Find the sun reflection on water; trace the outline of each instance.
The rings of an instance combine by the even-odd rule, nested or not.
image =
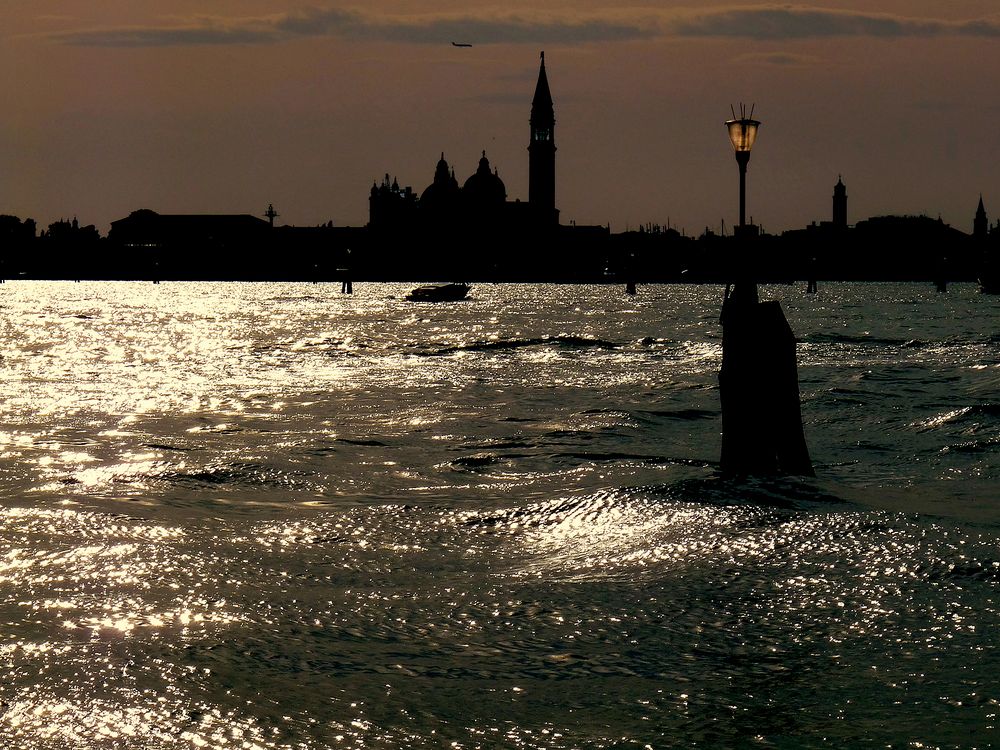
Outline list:
[[[874,717],[889,716],[914,737],[958,747],[972,728],[993,730],[998,695],[991,636],[998,624],[994,528],[936,522],[913,512],[910,503],[949,482],[941,506],[972,498],[969,477],[995,475],[995,390],[981,373],[995,371],[996,339],[917,342],[902,320],[856,319],[834,330],[827,319],[851,309],[791,295],[789,317],[799,334],[805,414],[831,487],[718,482],[719,289],[655,287],[623,302],[619,288],[482,286],[468,305],[416,308],[400,303],[398,287],[369,285],[349,300],[321,285],[8,285],[0,288],[8,336],[4,357],[0,533],[0,666],[0,744],[36,748],[251,748],[586,747],[772,744],[799,736],[847,747],[865,729],[883,746],[896,742]],[[844,476],[866,486],[857,504],[842,499]],[[907,497],[891,505],[886,486]],[[979,299],[968,309],[993,314]]]

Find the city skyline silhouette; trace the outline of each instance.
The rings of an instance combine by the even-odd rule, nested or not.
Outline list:
[[[842,173],[851,185],[854,217],[926,214],[969,232],[969,207],[983,193],[988,208],[1000,198],[1000,186],[989,156],[994,145],[988,122],[976,106],[995,78],[997,25],[981,2],[948,9],[925,2],[867,4],[865,10],[837,9],[810,2],[784,8],[669,5],[643,13],[602,7],[531,9],[491,15],[478,4],[429,6],[410,16],[376,4],[365,12],[287,3],[220,4],[209,19],[181,0],[161,4],[155,11],[134,7],[79,8],[65,0],[48,0],[39,10],[15,9],[2,39],[9,66],[19,73],[0,84],[10,105],[0,149],[0,211],[35,218],[40,226],[75,215],[106,233],[111,222],[142,206],[167,213],[245,213],[274,202],[290,225],[363,225],[367,217],[366,197],[360,188],[390,170],[416,182],[429,156],[446,149],[459,173],[471,172],[485,147],[513,196],[527,200],[523,99],[535,82],[528,60],[546,48],[559,111],[559,206],[563,223],[610,225],[615,232],[654,222],[695,232],[734,220],[731,159],[722,126],[729,101],[755,101],[765,124],[751,170],[749,213],[775,232],[823,219],[830,180]]]
[[[583,281],[625,281],[633,294],[636,282],[729,282],[753,259],[753,273],[762,280],[786,281],[807,278],[812,292],[817,280],[933,280],[943,292],[949,280],[979,280],[983,289],[993,291],[1000,222],[992,228],[981,196],[977,207],[972,235],[923,215],[873,217],[850,224],[847,189],[841,175],[833,189],[831,218],[772,235],[745,213],[746,170],[760,121],[746,118],[727,122],[740,173],[739,221],[728,232],[723,218],[717,232],[708,226],[698,235],[650,221],[633,231],[612,233],[610,225],[561,224],[556,159],[556,114],[542,50],[528,120],[528,200],[514,199],[483,148],[477,170],[461,183],[442,151],[429,186],[418,191],[387,173],[369,189],[369,220],[363,227],[337,227],[332,220],[311,228],[274,223],[282,214],[270,202],[263,214],[164,213],[142,207],[113,222],[105,239],[95,226],[60,219],[37,235],[35,221],[6,215],[0,230],[5,275],[18,278],[285,280],[329,280],[335,275],[371,280]]]

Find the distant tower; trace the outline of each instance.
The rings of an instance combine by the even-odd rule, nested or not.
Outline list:
[[[274,225],[274,219],[281,215],[276,212],[273,206],[273,204],[269,204],[268,208],[264,215],[269,221],[270,226],[273,227]]]
[[[838,182],[834,187],[832,221],[835,229],[846,229],[848,225],[847,218],[847,198],[846,187],[842,181],[842,177],[838,175]]]
[[[983,202],[982,195],[980,195],[978,207],[974,218],[973,237],[978,240],[982,240],[987,237],[988,229],[988,221]]]
[[[541,221],[547,224],[558,224],[558,214],[555,207],[555,173],[554,110],[544,64],[544,52],[542,52],[539,74],[532,102],[530,120],[529,167],[529,186],[528,199],[529,203]]]

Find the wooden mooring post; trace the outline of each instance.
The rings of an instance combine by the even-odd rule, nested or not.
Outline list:
[[[719,374],[723,427],[721,466],[723,473],[731,475],[789,475],[814,476],[802,424],[794,336],[778,301],[758,302],[755,283],[736,283],[731,295],[728,286],[722,314],[723,338],[723,363]]]

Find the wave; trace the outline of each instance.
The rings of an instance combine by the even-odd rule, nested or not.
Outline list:
[[[959,564],[949,563],[944,560],[938,560],[928,565],[918,565],[915,571],[917,575],[929,581],[987,581],[994,582],[1000,580],[1000,562],[989,560],[980,561],[976,560]]]
[[[284,303],[317,302],[326,302],[326,299],[312,295],[278,295],[266,299],[269,302]]]
[[[532,347],[548,347],[552,346],[570,349],[579,348],[616,349],[621,347],[617,343],[601,339],[570,335],[563,335],[551,336],[546,335],[541,337],[504,339],[477,342],[425,351],[413,352],[417,356],[446,356],[452,354],[464,352],[480,352],[509,351]]]
[[[461,447],[464,450],[489,451],[493,450],[512,449],[526,449],[536,447],[533,443],[517,440],[498,440],[496,441],[487,441],[477,444],[469,444]]]
[[[947,425],[970,423],[978,424],[984,417],[990,420],[1000,417],[1000,404],[990,403],[985,403],[955,409],[921,421],[915,424],[919,431],[929,431]]]
[[[461,457],[448,462],[453,468],[470,469],[474,469],[488,467],[501,463],[514,456],[502,456],[491,453],[480,453]]]
[[[983,416],[1000,417],[1000,404],[988,403],[984,404],[981,404],[970,407],[967,413],[976,416]]]
[[[162,443],[145,443],[141,446],[153,450],[175,451],[180,452],[189,452],[195,450],[195,448],[178,446]]]
[[[655,498],[701,505],[746,506],[800,510],[828,504],[844,504],[848,501],[824,488],[816,479],[787,476],[759,476],[733,477],[716,474],[711,476],[698,476],[685,478],[666,484],[650,485],[636,489],[644,494]],[[719,469],[718,462],[693,462],[689,465],[699,465]]]
[[[258,464],[250,463],[232,463],[230,464],[216,465],[193,471],[169,471],[156,474],[149,478],[176,483],[190,483],[216,485],[260,486],[282,488],[286,489],[299,486],[302,482],[293,475]]]
[[[568,458],[600,463],[609,462],[638,462],[648,464],[662,464],[668,461],[665,457],[643,454],[636,454],[624,452],[603,452],[581,451],[554,453],[553,458]]]
[[[947,446],[941,450],[945,453],[962,453],[973,454],[990,452],[1000,447],[1000,437],[993,437],[980,440],[973,440]]]
[[[835,404],[848,405],[860,405],[864,406],[868,405],[875,395],[868,391],[838,387],[834,387],[826,390],[824,398],[827,398]]]
[[[388,444],[377,440],[369,439],[359,439],[337,438],[335,442],[351,445],[367,447],[384,447]]]
[[[681,408],[683,409],[663,410],[646,410],[641,413],[654,416],[680,420],[691,420],[714,419],[719,416],[719,411],[695,408]]]
[[[702,477],[685,479],[667,484],[622,488],[581,496],[560,498],[490,511],[470,511],[457,514],[456,520],[462,525],[501,534],[522,535],[524,531],[562,527],[562,533],[533,540],[557,548],[549,551],[580,557],[572,567],[574,576],[600,558],[612,564],[600,567],[599,575],[613,574],[616,563],[622,572],[630,568],[628,563],[677,549],[678,535],[688,540],[680,546],[715,546],[717,537],[712,534],[704,536],[698,529],[707,525],[743,530],[779,526],[792,519],[809,519],[811,511],[835,506],[841,508],[850,502],[823,489],[814,482],[789,478],[762,478],[747,480]],[[869,526],[878,519],[868,519]]]
[[[799,340],[805,343],[850,344],[901,347],[923,344],[915,340],[907,339],[846,334],[827,332],[815,332],[804,336]]]

